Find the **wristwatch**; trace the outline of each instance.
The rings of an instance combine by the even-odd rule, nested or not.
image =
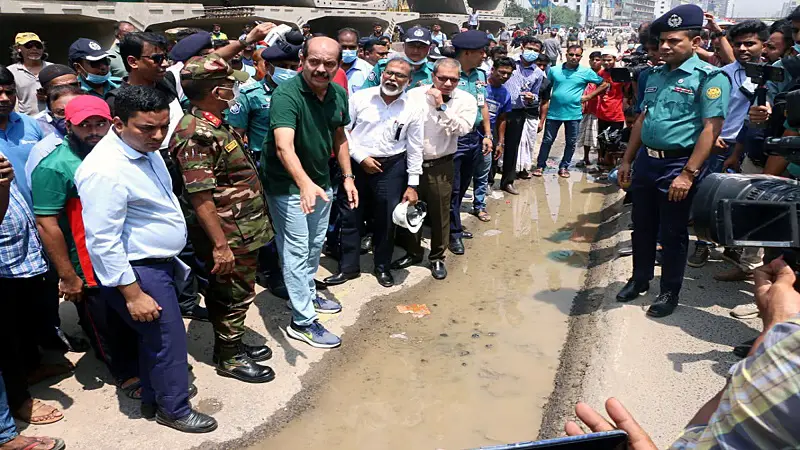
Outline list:
[[[238,40],[238,41],[243,47],[247,47],[249,44],[247,41],[246,37],[243,37]]]
[[[482,139],[487,139],[493,142],[493,136],[491,135],[486,135],[482,137],[484,138]]]
[[[438,111],[442,112],[446,111],[447,107],[448,106],[444,103],[440,105],[435,109]]]
[[[693,170],[688,167],[689,166],[684,166],[682,169],[682,171],[692,176],[692,178],[697,178],[700,172],[700,169]]]
[[[723,37],[727,35],[727,32],[724,30],[719,32],[714,32],[710,34],[710,38],[712,39],[719,38]]]
[[[346,179],[349,178],[355,181],[355,175],[353,174],[345,174],[342,176]]]

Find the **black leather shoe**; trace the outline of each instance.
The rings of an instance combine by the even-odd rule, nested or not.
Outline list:
[[[157,407],[155,404],[148,403],[142,402],[140,406],[140,412],[142,417],[146,419],[152,419],[156,417]],[[188,399],[190,400],[195,397],[198,393],[198,389],[195,384],[190,384],[188,390]]]
[[[619,257],[623,257],[632,256],[633,252],[632,246],[626,246],[618,249],[617,253]]]
[[[391,269],[398,270],[402,269],[421,263],[423,259],[422,257],[418,258],[414,258],[408,254],[395,261],[391,265]]]
[[[217,373],[223,376],[234,378],[249,383],[262,383],[272,381],[275,377],[275,373],[270,367],[258,365],[245,353],[241,353],[229,359],[220,361],[216,367]]]
[[[619,302],[627,302],[631,301],[635,299],[640,295],[646,292],[649,288],[649,282],[642,283],[638,282],[631,278],[628,281],[618,294],[617,293],[616,300]]]
[[[324,279],[323,282],[328,286],[334,286],[343,284],[349,281],[360,277],[362,275],[359,273],[353,273],[349,274],[341,272],[337,273]]]
[[[501,188],[504,191],[510,194],[515,195],[519,195],[519,191],[517,190],[513,184],[510,184],[506,186]]]
[[[156,414],[156,420],[159,424],[187,433],[207,433],[215,430],[218,425],[216,420],[212,417],[202,413],[193,410],[186,416],[179,419],[170,419],[159,410]]]
[[[678,304],[678,296],[672,293],[669,292],[660,294],[648,309],[646,315],[653,317],[664,317],[670,315],[674,311]]]
[[[430,266],[431,272],[433,277],[438,280],[442,280],[446,278],[447,274],[447,270],[445,265],[444,260],[435,260],[431,262],[431,268]]]
[[[271,359],[273,353],[269,346],[263,345],[253,346],[245,344],[242,344],[242,348],[248,357],[255,362],[259,362],[264,361]]]
[[[182,317],[188,319],[209,322],[209,314],[207,309],[203,307],[196,303],[192,308],[186,311],[182,311]]]
[[[394,279],[392,275],[389,271],[375,271],[374,274],[377,280],[381,286],[386,287],[390,287],[394,286]]]
[[[450,238],[449,249],[453,254],[460,255],[464,255],[465,251],[462,239],[460,238]]]
[[[462,230],[462,238],[465,239],[473,239],[473,233],[470,232],[465,230]]]

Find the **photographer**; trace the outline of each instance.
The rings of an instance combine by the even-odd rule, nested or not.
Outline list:
[[[697,448],[800,448],[800,437],[797,433],[797,417],[800,412],[800,361],[796,350],[800,345],[800,295],[794,288],[796,277],[794,272],[781,258],[755,271],[756,297],[763,322],[763,330],[748,358],[731,367],[726,386],[704,405],[689,422],[682,434],[670,448],[674,449]],[[628,448],[632,450],[649,450],[657,448],[647,433],[617,399],[611,398],[604,404],[613,424],[605,419],[585,403],[578,403],[575,408],[577,417],[593,432],[609,431],[619,428],[629,434]],[[568,422],[564,428],[569,436],[581,435],[584,431],[574,422]]]

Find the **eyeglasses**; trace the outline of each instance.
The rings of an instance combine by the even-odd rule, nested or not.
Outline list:
[[[384,73],[387,78],[391,78],[394,77],[399,80],[404,80],[408,78],[409,76],[403,73],[401,73],[393,71],[389,71],[385,70]]]
[[[440,82],[445,83],[449,81],[449,82],[453,84],[457,84],[460,80],[459,78],[451,77],[447,77],[436,75],[436,77]]]
[[[10,88],[8,87],[4,88],[0,87],[0,94],[1,96],[4,92],[7,96],[15,96],[17,92],[16,88]]]
[[[161,64],[167,59],[167,55],[162,53],[158,53],[160,54],[142,55],[143,58],[147,58],[151,60],[156,64]]]
[[[38,49],[43,49],[43,44],[40,42],[35,41],[31,41],[24,44],[23,47],[27,49],[37,48]]]

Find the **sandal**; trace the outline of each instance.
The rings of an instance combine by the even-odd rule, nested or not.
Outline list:
[[[558,175],[563,178],[569,178],[570,176],[570,174],[567,168],[562,168],[558,170]]]
[[[482,210],[477,213],[477,217],[480,221],[484,222],[488,222],[491,220],[491,216],[485,211]]]
[[[532,175],[538,177],[542,177],[543,175],[543,169],[537,167],[537,168],[533,170]]]
[[[57,422],[63,419],[64,417],[62,412],[56,408],[48,405],[37,399],[29,399],[16,413],[15,417],[24,422],[34,425],[43,425]],[[44,407],[46,412],[49,407],[49,411],[44,414],[35,415],[34,413],[43,409]],[[22,412],[29,401],[30,403],[30,410]]]
[[[121,391],[129,398],[133,400],[141,400],[142,388],[141,380],[139,378],[135,378],[136,381],[131,382],[130,384],[126,384],[130,379],[123,383],[118,386]]]
[[[30,437],[18,435],[18,436],[4,444],[0,445],[0,450],[62,450],[66,448],[65,442],[61,438],[43,437]]]

